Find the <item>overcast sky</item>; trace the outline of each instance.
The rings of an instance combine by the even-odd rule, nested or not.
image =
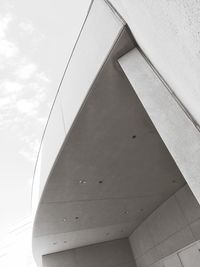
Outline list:
[[[0,163],[0,209],[1,213],[0,228],[0,236],[4,236],[9,231],[10,227],[30,215],[31,200],[30,197],[34,166],[41,138],[50,108],[67,61],[84,19],[90,2],[90,0],[58,0],[1,0],[0,3]]]

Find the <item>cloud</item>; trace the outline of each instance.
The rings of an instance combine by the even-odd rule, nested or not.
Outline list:
[[[26,115],[33,115],[37,113],[39,105],[40,104],[39,101],[37,101],[30,99],[21,99],[17,102],[16,106],[19,112],[24,113]]]
[[[24,80],[31,78],[31,76],[35,73],[37,69],[37,65],[32,63],[28,63],[30,64],[26,64],[21,66],[16,70],[16,74],[18,78],[22,79],[26,79]]]
[[[37,74],[37,78],[43,82],[49,83],[50,81],[50,79],[45,75],[46,74],[42,72]]]
[[[35,28],[32,23],[27,21],[22,21],[24,22],[19,23],[19,26],[24,32],[32,34],[35,30]]]
[[[31,152],[25,150],[21,150],[20,149],[19,154],[25,158],[30,162],[35,162],[36,160],[37,155],[35,155]]]
[[[19,51],[18,47],[13,43],[5,39],[1,39],[0,42],[0,55],[3,56],[10,58],[12,57],[16,57],[18,55]]]
[[[6,32],[7,34],[8,27],[10,23],[13,19],[11,15],[10,14],[6,14],[2,17],[0,17],[0,56],[9,57],[7,58],[15,57],[18,55],[19,51],[18,47],[6,37]]]
[[[0,15],[0,69],[1,73],[0,78],[0,129],[6,129],[13,132],[19,147],[19,154],[29,161],[34,162],[38,151],[39,144],[38,139],[40,140],[44,126],[46,122],[47,116],[49,109],[49,102],[48,90],[51,82],[45,72],[32,57],[34,55],[33,48],[38,49],[36,44],[43,40],[44,36],[38,31],[30,21],[22,21],[12,14]]]
[[[39,43],[45,39],[45,35],[44,34],[40,32],[40,30],[35,27],[31,21],[27,20],[22,20],[18,25],[18,29],[20,36],[28,36],[29,38],[32,42],[32,49],[38,48]]]
[[[11,99],[8,97],[3,97],[5,98],[0,98],[0,109],[4,108],[4,109],[10,105],[11,103]]]
[[[12,21],[12,16],[10,14],[6,14],[2,17],[0,17],[0,38],[4,38],[6,34],[6,31],[8,28],[9,23]]]
[[[34,138],[30,136],[27,136],[22,139],[26,144],[26,147],[25,147],[19,151],[19,154],[26,158],[27,160],[31,162],[35,162],[39,148],[40,144],[40,141],[38,139],[34,139]]]
[[[20,83],[13,81],[5,80],[7,81],[2,82],[0,86],[1,89],[4,94],[16,93],[20,92],[23,88],[24,86]]]

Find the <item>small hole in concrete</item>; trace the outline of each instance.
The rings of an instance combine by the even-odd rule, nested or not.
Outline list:
[[[81,184],[86,184],[88,182],[84,179],[83,179],[78,182]]]
[[[135,139],[136,137],[136,135],[134,135],[133,134],[132,139]]]
[[[102,184],[104,182],[101,180],[97,183]]]

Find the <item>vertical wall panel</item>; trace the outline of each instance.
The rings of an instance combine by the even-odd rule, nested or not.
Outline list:
[[[179,257],[177,255],[173,255],[164,260],[164,267],[183,267],[181,264]]]
[[[185,249],[179,253],[179,256],[184,267],[199,267],[200,265],[200,254],[197,246],[195,245],[194,245],[190,247]]]
[[[184,217],[178,205],[174,196],[169,199],[154,212],[147,220],[149,228],[155,244],[157,244],[163,241],[167,238],[175,233],[180,230],[187,225],[186,219]]]
[[[164,267],[163,263],[162,262],[159,262],[155,263],[152,265],[150,266],[153,267]],[[175,267],[174,265],[173,267]]]
[[[195,240],[191,231],[190,227],[187,226],[180,231],[176,232],[176,233],[169,237],[161,243],[156,247],[158,251],[159,251],[162,258],[173,253],[178,250],[194,242]]]
[[[146,267],[176,252],[193,243],[199,239],[200,231],[200,220],[198,218],[198,212],[199,206],[187,184],[177,192],[156,210],[135,230],[129,238],[135,259],[138,266]],[[190,224],[188,223],[194,220],[196,220]],[[196,210],[197,214],[194,214]]]
[[[190,227],[194,236],[196,240],[200,240],[200,219],[197,220],[190,225]]]
[[[154,245],[152,237],[149,230],[147,222],[143,222],[130,237],[130,241],[132,248],[132,249],[134,252],[134,256],[137,258],[145,253],[145,252],[154,247]]]
[[[200,218],[200,206],[196,199],[191,190],[188,186],[184,186],[181,190],[178,191],[175,195],[182,210],[189,224]]]

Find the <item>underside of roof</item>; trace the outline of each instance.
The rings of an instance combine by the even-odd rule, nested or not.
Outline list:
[[[86,98],[66,138],[61,151],[52,170],[45,187],[37,213],[34,227],[33,240],[35,253],[42,255],[73,248],[129,236],[140,223],[160,205],[182,186],[186,183],[137,96],[118,63],[117,59],[135,47],[135,43],[128,29],[124,27],[92,85]]]
[[[129,28],[124,21],[107,1],[92,1],[89,11],[67,66],[62,82],[55,100],[43,138],[35,173],[38,178],[38,193],[36,198],[40,199],[36,212],[33,235],[33,251],[37,262],[41,265],[41,257],[44,255],[89,245],[128,237],[149,215],[185,184],[185,180],[180,171],[180,169],[195,188],[196,174],[198,170],[197,163],[193,169],[192,157],[198,160],[199,152],[195,148],[199,146],[199,132],[190,115],[176,96],[170,89],[138,45]],[[131,18],[127,15],[126,20],[133,26]],[[169,139],[174,138],[177,132],[180,136],[174,141]],[[190,162],[184,159],[190,154]],[[185,127],[189,134],[184,136]],[[184,145],[186,150],[181,150]]]

